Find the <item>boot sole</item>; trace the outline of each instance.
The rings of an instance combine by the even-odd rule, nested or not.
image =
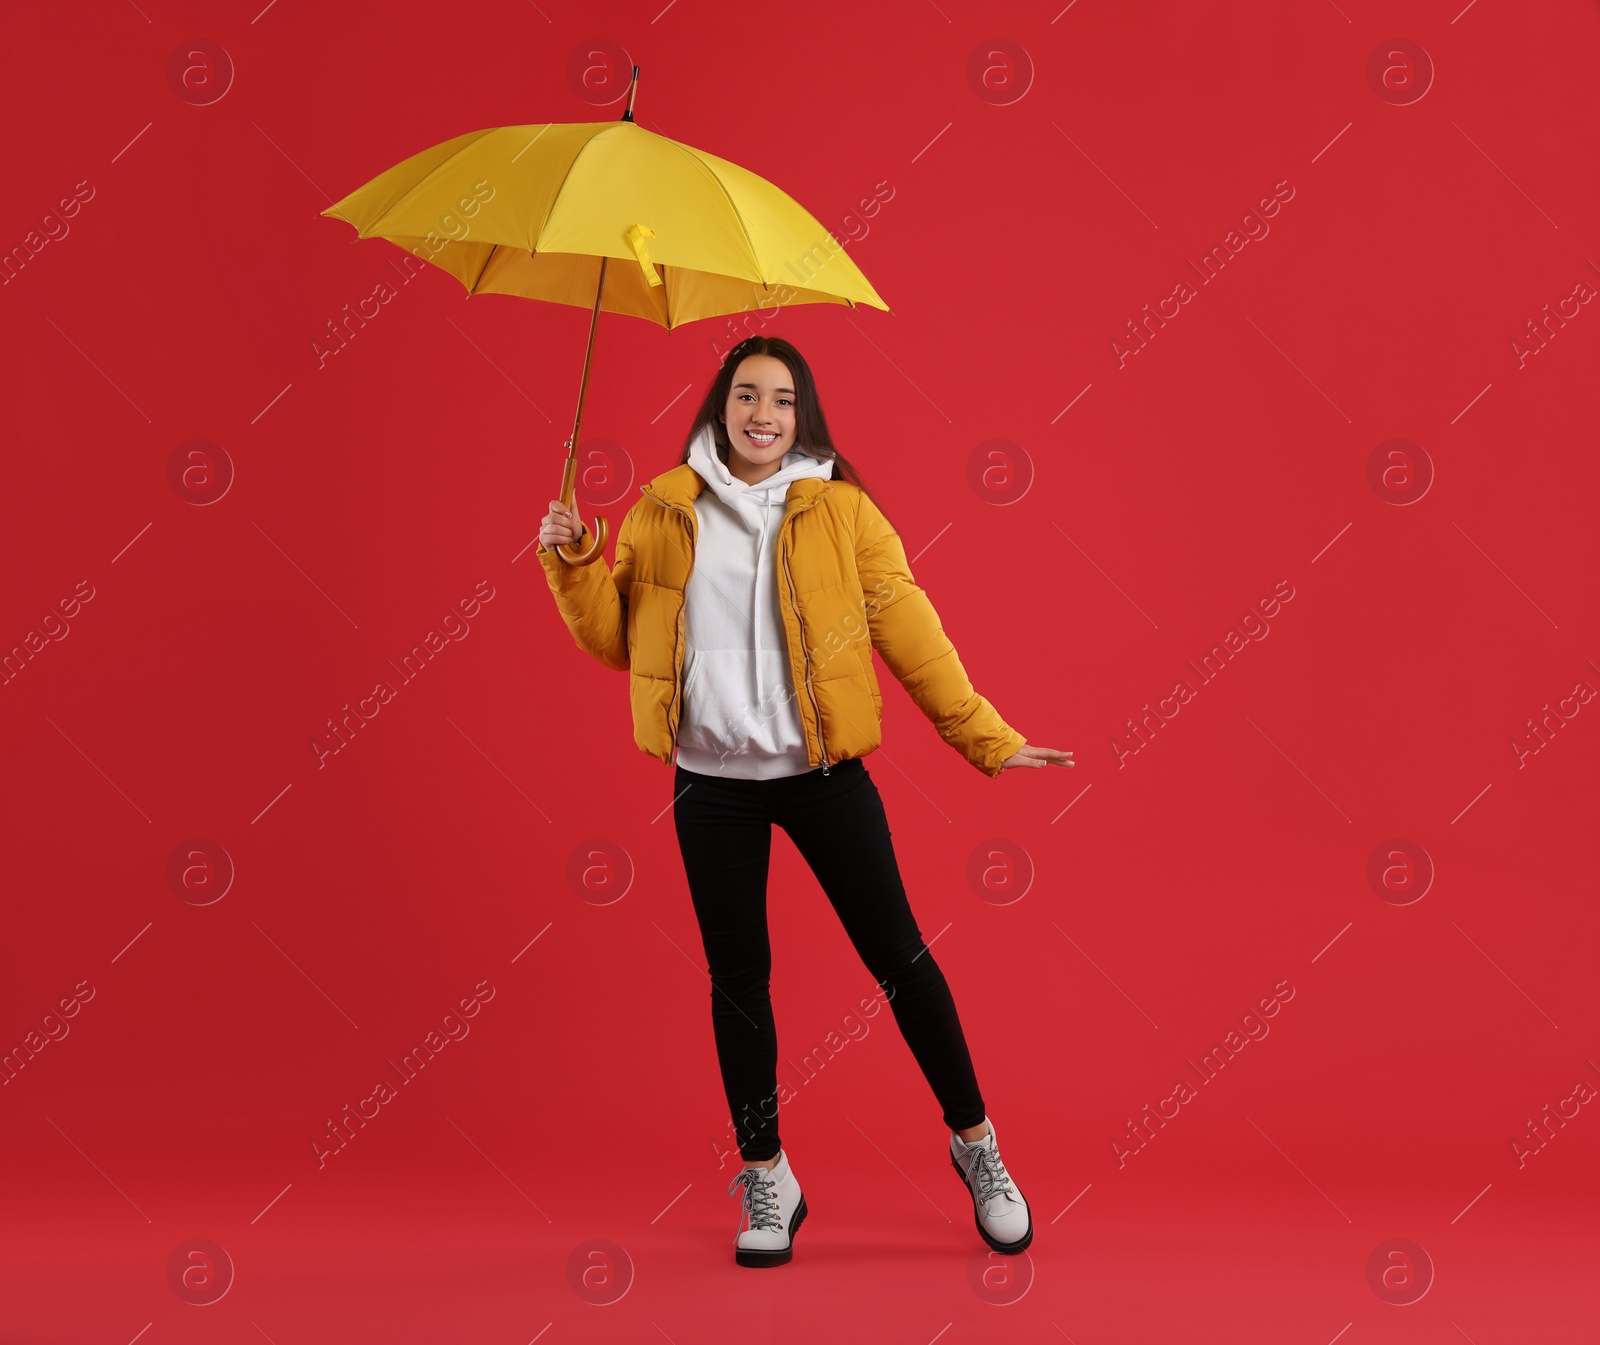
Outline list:
[[[789,1247],[771,1250],[736,1248],[736,1263],[741,1266],[756,1268],[774,1267],[788,1263],[792,1257],[794,1237],[808,1212],[805,1198],[803,1194],[791,1219],[788,1232]]]
[[[953,1154],[950,1157],[952,1167],[973,1203],[975,1227],[982,1238],[993,1250],[1002,1254],[1013,1255],[1023,1252],[1031,1243],[1034,1231],[1031,1216],[1031,1206],[1027,1206],[1029,1213],[1029,1225],[1023,1237],[1012,1243],[1003,1243],[997,1240],[984,1228],[979,1214],[977,1198]]]

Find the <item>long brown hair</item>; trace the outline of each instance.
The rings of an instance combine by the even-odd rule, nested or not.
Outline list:
[[[783,362],[790,372],[795,395],[796,447],[818,458],[833,462],[831,480],[845,480],[869,494],[854,466],[834,447],[811,371],[803,356],[790,342],[777,336],[751,335],[730,350],[710,384],[686,436],[680,464],[687,463],[694,440],[707,425],[711,425],[717,456],[726,466],[731,446],[722,418],[737,368],[745,357],[766,354]]]

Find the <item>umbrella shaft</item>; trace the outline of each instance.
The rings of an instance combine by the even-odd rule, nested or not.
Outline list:
[[[589,392],[589,364],[595,354],[595,330],[600,324],[600,297],[605,291],[605,267],[608,257],[600,257],[600,282],[595,288],[595,307],[589,318],[589,344],[584,351],[584,375],[578,385],[578,413],[573,418],[573,437],[566,441],[566,464],[562,471],[562,503],[570,510],[578,492],[578,428],[584,421],[584,393]]]
[[[576,463],[576,452],[583,409],[601,305],[608,257],[602,256],[600,260],[600,272],[585,355],[573,431],[569,444],[569,462]],[[572,500],[565,500],[570,505]]]

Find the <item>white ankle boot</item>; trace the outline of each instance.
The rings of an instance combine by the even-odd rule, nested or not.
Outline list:
[[[743,1186],[741,1225],[748,1224],[735,1236],[736,1262],[742,1266],[760,1267],[782,1265],[791,1259],[794,1236],[808,1212],[804,1196],[790,1168],[786,1153],[780,1150],[777,1163],[770,1169],[758,1166],[746,1167],[733,1179],[728,1189],[729,1196]]]
[[[973,1197],[977,1230],[992,1249],[1005,1254],[1019,1254],[1032,1242],[1033,1230],[1029,1207],[1009,1176],[999,1156],[994,1127],[990,1121],[990,1133],[969,1145],[952,1131],[950,1135],[951,1163]]]

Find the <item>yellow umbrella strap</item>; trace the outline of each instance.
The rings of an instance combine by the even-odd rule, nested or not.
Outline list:
[[[645,239],[656,236],[654,231],[646,226],[635,224],[628,229],[625,238],[632,248],[650,286],[660,286],[664,283],[656,267],[651,260]]]

